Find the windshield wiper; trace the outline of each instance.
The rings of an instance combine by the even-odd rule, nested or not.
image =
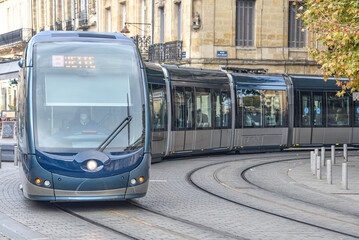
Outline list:
[[[110,133],[108,137],[98,146],[96,150],[101,152],[105,151],[104,150],[125,127],[129,124],[132,119],[132,116],[129,115],[120,123],[114,131]]]

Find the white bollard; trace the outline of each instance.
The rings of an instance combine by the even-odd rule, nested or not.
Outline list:
[[[315,154],[318,156],[319,156],[319,149],[315,148],[317,149],[314,149]]]
[[[322,179],[321,170],[321,161],[320,156],[317,156],[316,159],[316,171],[317,179],[320,180]]]
[[[325,147],[321,147],[321,165],[322,167],[325,166]]]
[[[331,160],[326,160],[327,166],[327,182],[328,184],[332,184],[332,167]]]
[[[333,166],[336,162],[335,151],[335,145],[331,145],[331,162]]]
[[[347,144],[343,144],[343,151],[344,161],[347,162],[348,160],[348,159]]]
[[[316,166],[315,155],[314,151],[311,151],[310,153],[311,167],[311,171],[314,176],[316,173],[316,169],[315,171]]]
[[[346,190],[348,189],[348,163],[346,162],[344,163],[342,163],[342,188]]]
[[[16,145],[14,148],[14,166],[18,166],[18,148]]]

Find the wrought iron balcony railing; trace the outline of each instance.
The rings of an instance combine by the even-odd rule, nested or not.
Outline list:
[[[149,46],[151,42],[151,37],[149,36],[143,36],[138,35],[131,37],[131,38],[137,46],[141,54],[148,54],[149,48]]]
[[[83,10],[79,12],[79,24],[80,28],[82,26],[86,26],[88,25],[88,21],[87,10]]]
[[[55,30],[58,31],[62,31],[63,29],[62,28],[62,24],[60,23],[56,23],[55,26]]]
[[[66,31],[72,31],[73,29],[72,21],[68,21],[67,23],[66,21]]]
[[[182,41],[174,41],[170,42],[155,44],[149,46],[149,61],[152,62],[156,62],[160,63],[161,62],[180,61],[182,58]]]
[[[35,31],[33,29],[23,28],[21,29],[15,30],[7,33],[1,34],[0,35],[0,46],[17,43],[24,42],[26,42],[31,39],[31,37],[35,35]]]

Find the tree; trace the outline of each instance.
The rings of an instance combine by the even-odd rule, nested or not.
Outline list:
[[[337,81],[337,85],[342,87],[342,91],[337,94],[342,96],[348,89],[352,92],[359,90],[359,0],[307,0],[305,4],[298,9],[303,12],[297,16],[302,18],[308,30],[314,33],[314,40],[319,42],[322,46],[318,47],[318,44],[308,50],[310,55],[320,65],[325,81],[333,75]],[[338,81],[341,78],[349,78],[348,82]]]

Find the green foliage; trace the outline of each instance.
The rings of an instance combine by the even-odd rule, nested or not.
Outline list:
[[[12,110],[16,110],[16,105],[8,105],[9,109]]]
[[[342,86],[342,91],[337,94],[342,96],[348,89],[352,92],[359,91],[359,0],[307,0],[305,4],[307,9],[302,14],[298,14],[303,20],[309,31],[315,33],[315,40],[322,44],[322,47],[315,46],[309,49],[309,54],[321,65],[321,69],[326,81],[332,75],[337,80],[341,78],[349,78],[348,82],[337,81],[338,86]]]

